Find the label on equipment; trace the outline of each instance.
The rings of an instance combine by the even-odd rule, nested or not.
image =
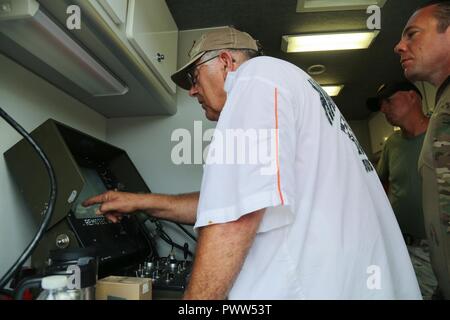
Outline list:
[[[68,201],[69,204],[73,202],[77,196],[77,191],[75,190],[73,190],[69,197],[67,201]]]

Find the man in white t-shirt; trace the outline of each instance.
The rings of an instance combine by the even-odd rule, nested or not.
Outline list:
[[[98,212],[117,222],[123,214],[143,209],[152,216],[196,225],[199,235],[192,275],[184,299],[352,299],[421,299],[420,290],[402,236],[388,200],[373,168],[349,126],[331,99],[316,82],[296,66],[278,59],[259,56],[258,44],[250,35],[232,28],[223,28],[203,35],[190,50],[190,62],[171,77],[175,83],[188,91],[202,106],[208,119],[218,122],[208,153],[200,192],[186,195],[143,195],[115,192],[109,192],[85,201],[85,205],[102,204]]]

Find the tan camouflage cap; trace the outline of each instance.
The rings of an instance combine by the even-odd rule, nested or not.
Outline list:
[[[187,77],[187,72],[192,65],[208,51],[223,49],[251,49],[257,51],[259,50],[257,41],[251,37],[248,33],[243,32],[231,27],[226,27],[203,34],[200,38],[195,41],[189,53],[190,61],[171,76],[172,80],[179,86],[184,89],[189,90],[191,85]]]

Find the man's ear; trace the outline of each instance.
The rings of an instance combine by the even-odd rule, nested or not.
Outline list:
[[[409,90],[408,92],[409,98],[410,96],[411,101],[419,101],[417,102],[421,103],[421,99],[419,94],[415,91],[413,90]]]
[[[234,71],[235,69],[234,59],[233,58],[230,52],[226,51],[222,51],[219,55],[219,58],[223,65],[224,72],[225,71]]]
[[[448,26],[445,32],[446,36],[447,44],[449,44],[450,46],[450,26]]]

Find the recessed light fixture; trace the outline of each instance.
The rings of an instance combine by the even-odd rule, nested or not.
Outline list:
[[[343,50],[366,49],[368,48],[379,33],[379,31],[375,30],[373,31],[362,31],[340,32],[308,34],[292,35],[286,35],[282,36],[282,42],[281,49],[285,52],[289,53],[296,52],[309,52],[326,51]]]
[[[297,5],[296,12],[306,12],[329,11],[357,10],[366,10],[367,7],[371,5],[376,5],[380,7],[383,7],[387,0],[330,0],[298,0]]]
[[[341,91],[344,87],[344,85],[321,85],[322,88],[326,91],[328,95],[332,97],[337,96],[338,96]]]
[[[309,66],[307,70],[308,74],[313,75],[318,75],[322,74],[326,71],[326,67],[324,65],[319,64],[315,65]]]

